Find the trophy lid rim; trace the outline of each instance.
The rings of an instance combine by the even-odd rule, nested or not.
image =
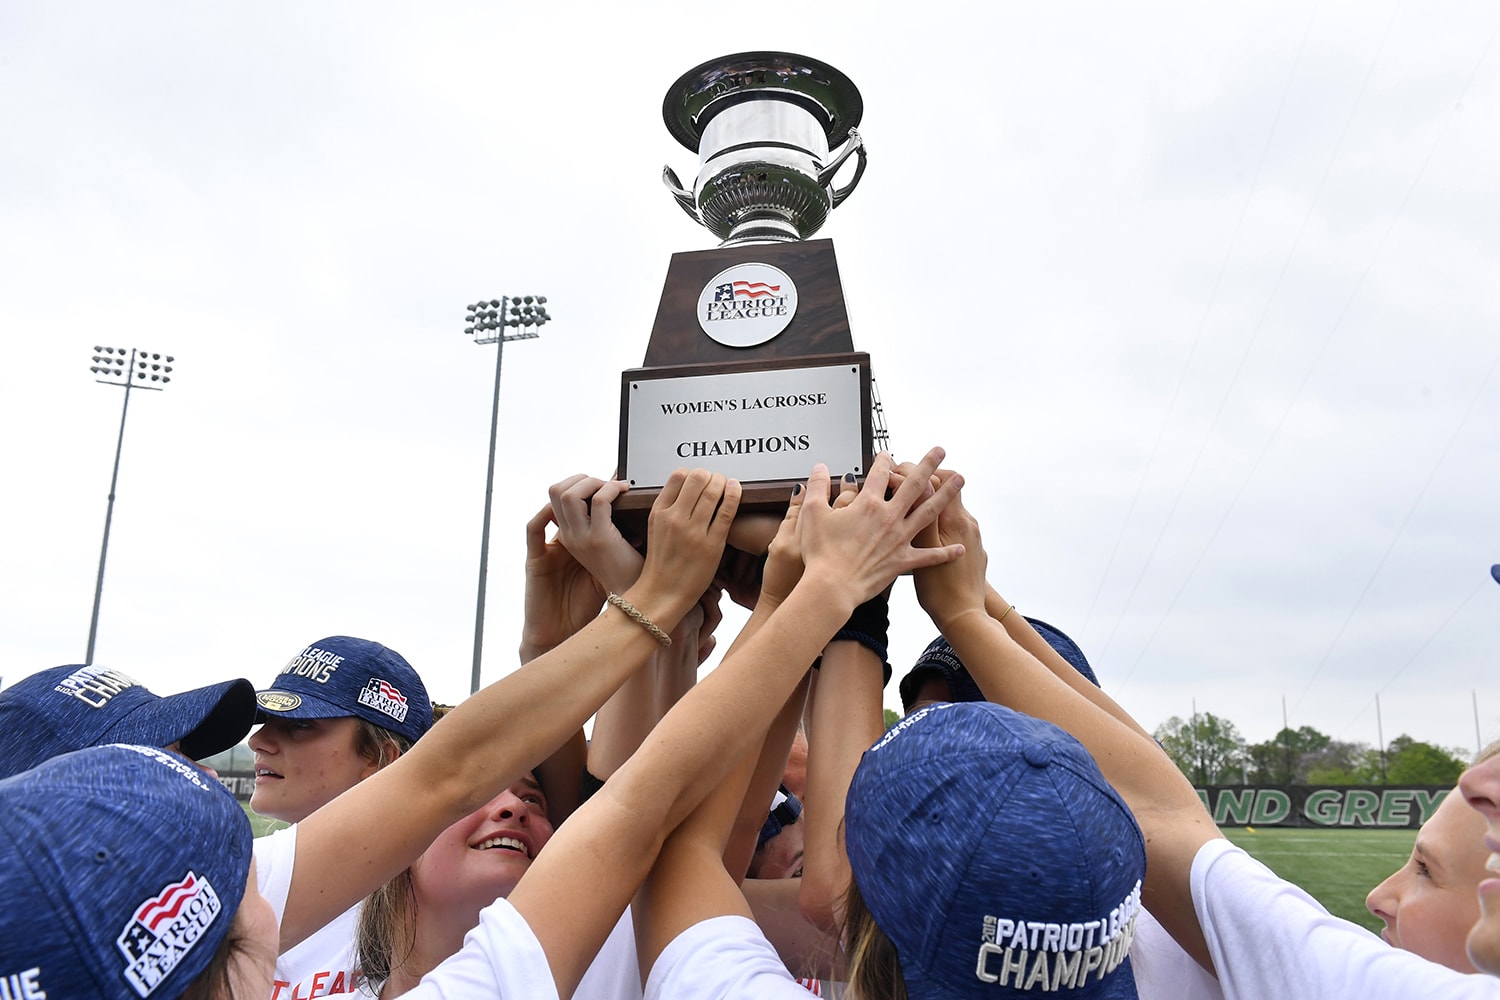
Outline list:
[[[847,139],[850,130],[858,125],[862,117],[863,103],[859,90],[848,76],[825,62],[795,53],[776,50],[757,50],[731,54],[708,60],[681,75],[668,90],[663,102],[663,118],[669,132],[686,148],[698,153],[703,128],[715,112],[744,99],[743,95],[758,89],[785,94],[798,104],[814,103],[829,116],[824,125],[830,147],[836,147]],[[737,87],[716,95],[705,94],[717,81],[728,75],[775,69],[789,65],[815,77],[811,91],[770,86]]]

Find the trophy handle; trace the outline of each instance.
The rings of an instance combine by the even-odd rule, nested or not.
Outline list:
[[[847,186],[831,190],[831,207],[837,207],[850,195],[857,185],[865,169],[867,154],[861,137],[856,129],[851,128],[848,133],[849,137],[839,155],[819,174],[818,181],[819,185],[826,188],[831,184],[835,174],[852,153],[858,153],[855,174]]]
[[[701,224],[695,201],[692,194],[683,189],[679,179],[669,165],[663,167],[662,178],[663,182],[679,205],[694,222]]]

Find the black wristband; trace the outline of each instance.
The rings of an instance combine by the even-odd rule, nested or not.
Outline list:
[[[596,776],[585,767],[582,774],[580,784],[580,806],[593,796],[593,794],[604,787],[605,781]]]
[[[860,633],[873,639],[880,645],[880,651],[883,657],[888,642],[889,620],[888,596],[884,591],[874,597],[856,607],[847,622],[840,631],[850,631]]]

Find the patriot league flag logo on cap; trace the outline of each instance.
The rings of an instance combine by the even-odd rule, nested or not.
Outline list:
[[[256,693],[261,722],[273,717],[304,719],[359,717],[415,742],[432,724],[432,709],[425,687],[415,670],[399,653],[379,643],[349,636],[330,636],[304,648],[286,664],[269,689]]]

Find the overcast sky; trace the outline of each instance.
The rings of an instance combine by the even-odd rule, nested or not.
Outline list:
[[[83,660],[122,395],[89,373],[94,344],[173,353],[177,371],[165,393],[132,392],[95,658],[167,693],[238,675],[263,685],[303,646],[333,632],[376,638],[407,655],[439,701],[467,693],[494,355],[462,334],[465,304],[504,294],[545,293],[553,319],[538,339],[505,348],[485,679],[514,668],[525,522],[564,475],[614,468],[620,371],[641,364],[670,254],[714,245],[674,204],[657,177],[664,162],[690,178],[697,159],[668,136],[659,115],[665,89],[691,66],[728,52],[782,48],[831,62],[862,90],[869,171],[820,234],[835,241],[857,349],[870,352],[898,458],[944,444],[984,529],[993,580],[1005,597],[1077,638],[1107,688],[1148,728],[1194,707],[1230,718],[1249,741],[1271,739],[1283,720],[1367,743],[1401,734],[1468,750],[1500,728],[1500,501],[1500,12],[1492,3],[815,3],[776,7],[556,3],[4,3],[0,14],[0,324],[8,361],[0,370],[0,676]],[[934,632],[905,588],[893,603],[892,654],[898,678]]]

